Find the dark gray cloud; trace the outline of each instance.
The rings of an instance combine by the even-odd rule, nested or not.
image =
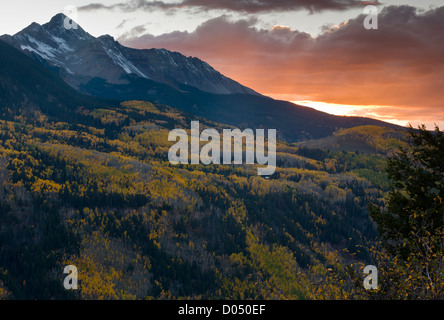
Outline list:
[[[311,12],[320,12],[326,10],[346,10],[358,7],[362,7],[368,5],[377,5],[382,4],[376,0],[371,1],[355,0],[185,0],[169,3],[162,1],[130,0],[130,1],[118,3],[113,5],[106,5],[99,3],[93,3],[80,7],[79,10],[84,11],[88,11],[102,9],[118,9],[129,12],[139,10],[169,9],[192,8],[196,8],[202,10],[225,10],[248,13],[275,12],[302,10],[307,10]]]
[[[357,7],[361,7],[370,4],[376,5],[381,3],[377,1],[343,0],[220,0],[216,1],[200,0],[184,0],[182,5],[189,6],[194,6],[209,9],[225,9],[235,11],[253,13],[273,11],[288,11],[304,9],[308,10],[311,12],[317,12],[325,10],[345,10]]]

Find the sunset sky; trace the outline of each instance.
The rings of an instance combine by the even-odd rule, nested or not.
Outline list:
[[[275,98],[292,101],[335,114],[367,116],[404,125],[409,122],[415,125],[425,123],[431,130],[434,123],[444,129],[444,0],[369,1],[347,0],[168,0],[161,1],[123,0],[57,1],[53,0],[29,1],[16,0],[0,7],[0,33],[14,34],[34,21],[42,24],[69,5],[78,7],[77,22],[94,37],[108,33],[125,45],[137,48],[164,48],[201,58],[225,75],[261,93]],[[377,30],[366,30],[362,24],[365,18],[364,7],[368,4],[376,4],[379,12]]]

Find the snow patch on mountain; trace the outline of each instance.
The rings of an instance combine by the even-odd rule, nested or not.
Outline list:
[[[53,59],[55,58],[55,54],[52,52],[56,50],[54,49],[48,45],[37,40],[30,36],[28,36],[28,40],[34,44],[36,45],[35,51],[38,53],[40,53],[47,57],[51,57]]]
[[[128,74],[134,73],[141,77],[148,78],[147,76],[136,67],[127,59],[120,52],[112,50],[108,48],[104,47],[104,49],[106,53],[112,60],[116,65],[118,65],[124,69],[124,71]]]
[[[58,44],[59,48],[60,49],[65,52],[74,52],[74,49],[70,47],[64,39],[54,36],[51,38]]]

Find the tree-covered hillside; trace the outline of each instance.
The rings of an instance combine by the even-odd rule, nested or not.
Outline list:
[[[390,128],[368,125],[364,126],[359,126],[347,129],[340,129],[332,135],[321,139],[300,142],[298,145],[304,148],[320,149],[332,151],[344,151],[368,154],[376,154],[374,153],[385,155],[391,154],[400,147],[406,147],[408,136],[406,128]]]
[[[276,173],[268,178],[258,176],[255,165],[171,165],[168,160],[168,132],[175,128],[189,129],[194,116],[170,107],[132,100],[116,107],[76,108],[70,122],[35,111],[31,116],[16,115],[0,122],[0,296],[19,299],[77,298],[82,299],[238,298],[271,299],[312,299],[321,297],[318,286],[336,264],[367,260],[367,254],[360,246],[376,239],[377,233],[367,211],[370,202],[382,205],[387,183],[384,156],[306,149],[278,141]],[[79,273],[79,291],[66,291],[62,286],[64,265],[76,265]],[[202,129],[209,127],[219,129],[227,127],[199,118]],[[339,298],[341,286],[337,284],[329,293]]]

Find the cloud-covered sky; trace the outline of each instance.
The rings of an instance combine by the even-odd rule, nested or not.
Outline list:
[[[413,124],[425,123],[430,126],[436,123],[444,129],[444,0],[389,0],[383,1],[333,0],[168,0],[161,1],[137,0],[100,0],[96,2],[85,0],[73,4],[79,8],[78,19],[81,26],[95,36],[109,32],[125,45],[138,48],[165,48],[201,58],[226,75],[264,94],[277,98],[293,101],[307,101],[308,105],[333,113],[369,116],[403,124],[409,121]],[[368,4],[376,5],[379,12],[377,30],[366,30],[363,25],[365,17],[364,8]],[[41,0],[41,5],[47,8],[39,23],[47,22],[51,15],[61,11],[60,1],[57,6],[50,7],[51,0]],[[22,28],[31,23],[31,18]]]

